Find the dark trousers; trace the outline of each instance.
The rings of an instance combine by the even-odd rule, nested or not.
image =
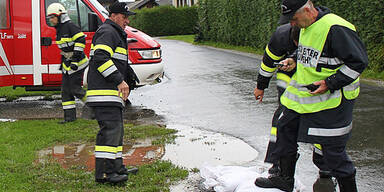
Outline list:
[[[277,146],[276,141],[277,135],[280,133],[277,130],[276,135],[272,135],[272,132],[271,134],[271,138],[268,144],[267,150],[264,162],[275,164],[278,164],[279,160],[279,155],[277,151]],[[313,163],[321,170],[325,171],[329,171],[328,167],[324,164],[323,156],[313,151],[313,155],[312,160],[313,158]],[[281,104],[280,99],[278,101],[278,107],[275,111],[272,120],[272,129],[276,129],[280,115],[282,114],[284,108],[285,107]],[[278,93],[278,97],[279,99],[283,93],[284,93],[285,89],[281,87],[277,87]]]
[[[279,120],[277,128],[278,132],[276,146],[277,144],[276,152],[279,156],[279,160],[282,157],[291,156],[296,154],[298,149],[298,143],[297,145],[299,129],[300,121],[300,114],[288,109],[284,108],[284,114]],[[355,174],[355,168],[352,162],[348,156],[346,152],[346,143],[342,144],[340,143],[320,143],[322,147],[323,157],[323,162],[330,170],[332,176],[341,178],[350,176]]]
[[[122,146],[123,142],[124,131],[122,113],[122,109],[119,107],[93,107],[93,109],[95,113],[95,117],[98,122],[100,129],[97,135],[96,140],[96,145],[103,146],[111,146],[115,147]]]
[[[277,164],[279,160],[279,157],[276,153],[277,144],[276,146],[277,133],[278,134],[276,130],[276,134],[272,134],[272,130],[271,131],[271,137],[268,144],[265,160],[264,161],[268,163]],[[278,94],[278,107],[275,111],[272,120],[272,129],[278,129],[277,128],[277,126],[278,120],[283,110],[283,107],[280,101],[280,98],[283,93],[284,93],[285,89],[281,87],[278,86],[277,88]]]
[[[69,121],[77,120],[76,119],[76,114],[75,97],[81,99],[85,96],[86,92],[82,87],[83,74],[84,70],[71,74],[72,75],[64,74],[62,76],[62,83],[61,90],[62,104],[64,112],[64,120]]]
[[[103,178],[104,173],[108,174],[117,172],[121,165],[116,165],[115,159],[121,158],[121,153],[118,157],[118,147],[121,146],[122,148],[123,141],[124,131],[122,115],[122,109],[119,107],[92,107],[95,113],[95,117],[98,122],[100,129],[96,137],[95,156],[96,164],[95,171],[95,175],[96,179]]]

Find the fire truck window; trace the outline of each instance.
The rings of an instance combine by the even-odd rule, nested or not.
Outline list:
[[[92,11],[88,6],[81,1],[79,1],[79,6],[80,20],[81,30],[86,32],[89,31],[88,20],[88,13],[91,13]]]
[[[0,0],[0,29],[6,29],[10,28],[10,19],[9,4],[9,0]]]
[[[79,19],[77,5],[77,1],[79,0],[45,0],[45,8],[46,10],[48,6],[53,3],[59,3],[63,5],[66,8],[68,16],[69,16],[72,22],[78,25],[79,25]],[[50,23],[48,19],[47,20],[47,24],[50,25]],[[79,2],[81,2],[80,0]]]

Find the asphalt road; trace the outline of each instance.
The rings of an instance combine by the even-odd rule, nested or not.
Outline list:
[[[263,103],[259,104],[254,98],[253,91],[256,84],[258,69],[261,57],[249,54],[242,54],[235,52],[193,45],[179,41],[159,39],[162,46],[166,75],[163,82],[159,84],[140,88],[133,92],[130,97],[133,104],[151,109],[166,118],[168,124],[179,124],[231,135],[241,139],[257,150],[259,154],[254,161],[246,165],[259,164],[263,160],[269,136],[272,115],[277,106],[277,96],[275,80],[271,81],[270,88],[266,90]],[[348,146],[348,151],[357,168],[358,191],[381,191],[384,187],[383,170],[384,158],[383,154],[384,144],[382,137],[384,133],[382,126],[384,122],[383,114],[384,110],[384,88],[371,83],[363,82],[361,90],[361,94],[355,105],[353,135]],[[297,165],[296,175],[306,187],[308,191],[312,191],[312,185],[317,177],[317,169],[311,161],[312,151],[311,144],[300,144],[300,158]]]
[[[256,150],[254,160],[246,163],[242,162],[243,166],[259,165],[263,161],[269,137],[272,115],[277,106],[277,100],[276,83],[274,78],[265,93],[264,102],[260,104],[254,99],[253,92],[255,85],[261,56],[259,56],[192,45],[187,43],[171,40],[159,40],[163,51],[163,61],[165,65],[166,76],[161,83],[150,86],[145,86],[133,91],[130,97],[132,104],[132,109],[140,110],[124,116],[130,120],[142,120],[148,118],[152,120],[163,120],[168,126],[176,129],[181,126],[184,132],[189,127],[220,133],[224,133],[239,138],[244,141]],[[384,134],[383,126],[384,122],[384,86],[379,86],[375,83],[364,81],[361,85],[361,93],[355,105],[352,137],[349,142],[347,150],[355,164],[357,168],[357,178],[359,191],[364,192],[381,191],[384,187],[384,142],[382,138]],[[9,118],[13,119],[56,118],[63,118],[60,101],[35,101],[32,97],[32,101],[0,102],[0,119]],[[317,177],[317,169],[312,162],[312,149],[310,144],[300,144],[299,151],[301,155],[297,165],[296,176],[306,187],[306,191],[312,191],[312,186]],[[239,154],[243,152],[244,148],[238,147]],[[232,151],[230,155],[237,155]]]

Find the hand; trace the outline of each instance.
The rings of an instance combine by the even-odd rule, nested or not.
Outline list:
[[[326,86],[325,80],[323,80],[319,81],[313,82],[314,85],[319,85],[319,87],[315,90],[309,93],[314,94],[321,94],[327,91],[328,89],[327,84]]]
[[[73,70],[77,70],[78,68],[79,67],[75,64],[70,64],[70,68]]]
[[[128,97],[130,92],[128,84],[124,81],[123,81],[117,86],[118,88],[118,94],[124,101],[127,100]]]
[[[264,90],[261,90],[257,88],[255,88],[254,91],[254,95],[256,100],[259,100],[259,103],[261,103],[263,99],[264,94]]]
[[[289,72],[293,70],[296,66],[296,64],[295,60],[291,58],[288,58],[284,60],[279,63],[283,63],[285,65],[281,67],[278,68],[281,70]]]

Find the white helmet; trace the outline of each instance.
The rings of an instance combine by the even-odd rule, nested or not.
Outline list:
[[[58,3],[53,3],[49,5],[47,9],[47,16],[59,16],[64,13],[67,13],[65,8],[62,4]]]

